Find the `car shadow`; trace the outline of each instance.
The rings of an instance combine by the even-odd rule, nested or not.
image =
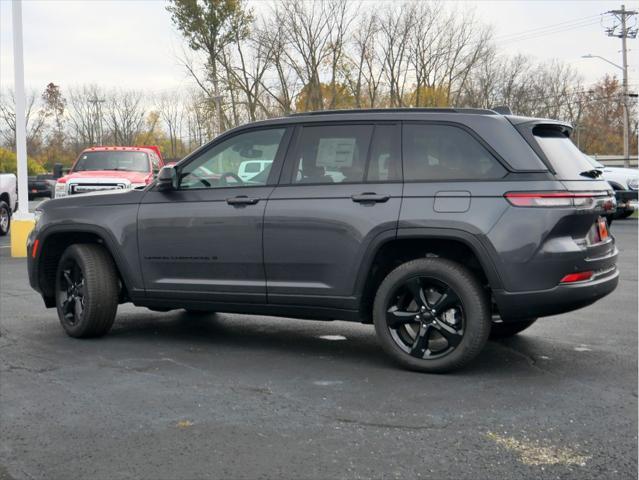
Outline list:
[[[305,320],[260,316],[225,314],[191,314],[184,312],[157,313],[149,312],[119,317],[111,332],[105,339],[121,342],[152,342],[178,348],[183,347],[205,353],[210,349],[238,352],[262,353],[267,352],[302,358],[313,357],[354,364],[360,364],[383,369],[398,369],[397,365],[386,356],[377,342],[373,326],[346,322]],[[544,340],[537,337],[518,336],[510,339],[488,342],[481,354],[469,365],[454,374],[479,375],[486,373],[504,375],[520,374],[531,369],[538,371],[535,356]]]

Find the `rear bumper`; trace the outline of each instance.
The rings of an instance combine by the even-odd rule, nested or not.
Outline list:
[[[561,284],[551,289],[538,291],[516,292],[510,292],[502,290],[493,291],[494,299],[498,306],[500,315],[504,321],[516,320],[561,314],[582,308],[591,304],[614,291],[619,281],[619,272],[615,265],[611,270],[601,276],[589,281],[570,284]]]

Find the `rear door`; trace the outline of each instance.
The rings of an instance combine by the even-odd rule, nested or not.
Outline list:
[[[270,196],[266,210],[264,228],[264,255],[269,304],[324,305],[335,308],[356,308],[356,279],[365,254],[375,242],[384,236],[395,236],[402,195],[400,148],[400,127],[397,123],[305,124],[297,128],[294,143],[287,156],[281,181]]]
[[[508,206],[503,198],[504,178],[508,173],[495,152],[471,130],[463,125],[443,122],[405,122],[403,126],[403,165],[405,182],[403,202],[399,228],[444,228],[460,230],[474,234],[488,231]]]

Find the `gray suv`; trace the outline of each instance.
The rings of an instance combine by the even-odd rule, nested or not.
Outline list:
[[[28,241],[30,283],[41,294],[47,307],[56,307],[62,327],[73,337],[96,337],[109,332],[119,303],[129,302],[158,311],[228,312],[373,323],[382,348],[402,366],[419,371],[440,372],[459,368],[477,356],[489,337],[511,336],[529,327],[537,318],[579,309],[612,292],[618,283],[617,249],[603,216],[615,209],[615,198],[607,182],[597,179],[591,166],[570,140],[571,126],[557,121],[502,115],[490,110],[458,109],[402,109],[319,112],[253,123],[228,131],[171,167],[164,167],[155,183],[141,190],[96,193],[53,200],[39,206],[37,224]],[[246,161],[261,161],[265,168],[248,178],[237,173]]]

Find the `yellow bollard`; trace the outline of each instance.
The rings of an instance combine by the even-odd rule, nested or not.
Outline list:
[[[10,232],[11,248],[11,257],[19,257],[23,258],[27,256],[27,239],[35,224],[35,219],[19,219],[13,218],[11,222]]]

